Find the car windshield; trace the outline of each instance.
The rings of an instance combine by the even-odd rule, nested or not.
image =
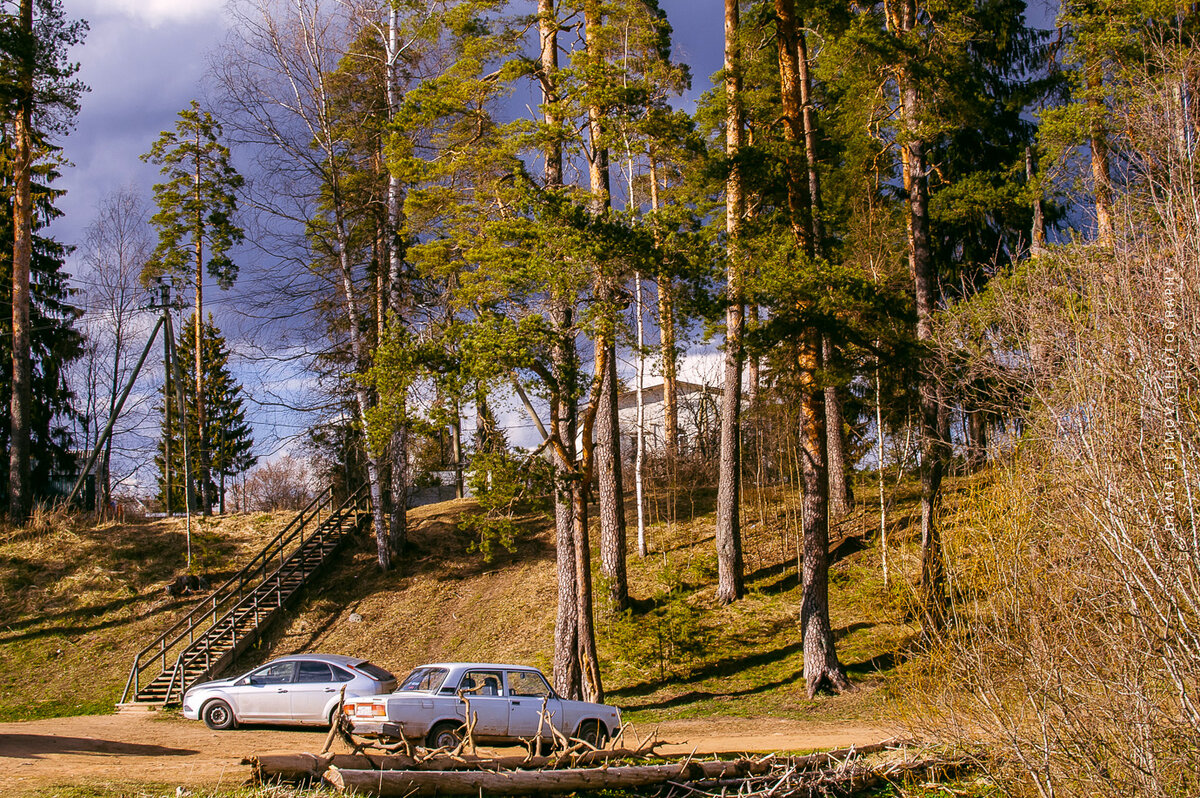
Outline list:
[[[432,692],[437,690],[445,680],[448,673],[447,669],[439,668],[422,667],[414,670],[404,681],[398,691],[411,691]]]

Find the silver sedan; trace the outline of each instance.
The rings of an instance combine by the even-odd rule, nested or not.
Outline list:
[[[241,676],[202,683],[189,689],[184,695],[183,716],[189,719],[203,719],[208,727],[216,730],[233,729],[240,723],[254,722],[304,725],[330,725],[344,685],[346,698],[390,693],[398,686],[395,677],[389,672],[359,658],[336,655],[306,654],[289,656],[274,660]]]

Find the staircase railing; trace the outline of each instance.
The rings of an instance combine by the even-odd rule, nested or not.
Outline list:
[[[343,517],[351,511],[365,509],[367,495],[366,485],[358,489],[337,508],[333,510],[334,494],[332,488],[324,490],[303,509],[242,568],[137,654],[122,695],[121,704],[140,692],[142,675],[153,668],[155,677],[171,668],[177,675],[180,670],[180,657],[205,633],[231,617],[242,602],[284,566],[292,555],[302,550],[313,538],[324,534],[325,525],[330,519]],[[311,571],[301,562],[301,575],[305,580]],[[282,595],[276,595],[276,609],[282,605]],[[277,582],[272,592],[278,594],[279,586]],[[254,597],[255,604],[261,603],[259,595]]]

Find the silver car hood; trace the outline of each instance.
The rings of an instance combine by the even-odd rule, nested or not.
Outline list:
[[[209,681],[194,685],[188,689],[189,693],[196,690],[232,686],[241,676],[229,678]]]

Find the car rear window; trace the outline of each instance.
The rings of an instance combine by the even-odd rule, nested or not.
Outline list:
[[[352,666],[357,670],[367,674],[376,680],[382,682],[391,681],[395,680],[395,676],[391,673],[369,662],[364,662]]]
[[[448,674],[447,668],[426,668],[416,668],[404,681],[398,691],[410,691],[433,692],[437,690],[445,680]]]

